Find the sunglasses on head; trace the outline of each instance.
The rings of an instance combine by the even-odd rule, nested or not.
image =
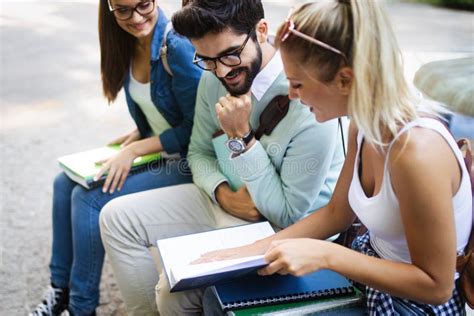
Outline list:
[[[291,18],[294,8],[291,8],[289,12],[288,16],[283,25],[281,30],[280,37],[280,43],[286,41],[291,34],[295,35],[312,43],[331,51],[341,56],[344,60],[347,65],[349,63],[346,56],[344,53],[330,45],[323,42],[319,40],[305,34],[297,30],[296,29],[294,21]]]

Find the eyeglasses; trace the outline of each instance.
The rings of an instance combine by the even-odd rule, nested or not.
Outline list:
[[[217,67],[217,60],[221,63],[226,66],[231,67],[239,66],[242,62],[240,56],[252,34],[253,30],[251,30],[247,35],[246,39],[240,47],[234,51],[230,53],[226,54],[213,58],[204,58],[198,57],[196,52],[193,59],[193,63],[203,70],[210,71],[214,71]]]
[[[130,7],[122,6],[115,8],[112,7],[110,0],[108,0],[108,4],[110,12],[112,12],[118,20],[126,20],[130,19],[135,11],[142,16],[146,16],[152,13],[155,7],[155,0],[143,1],[139,2],[135,7]]]
[[[341,56],[344,60],[347,65],[349,63],[345,54],[339,50],[323,42],[305,34],[295,29],[295,25],[292,19],[291,21],[291,16],[293,12],[293,8],[291,8],[289,12],[288,16],[282,28],[280,37],[280,41],[283,42],[292,34],[311,42],[317,45],[333,52]]]

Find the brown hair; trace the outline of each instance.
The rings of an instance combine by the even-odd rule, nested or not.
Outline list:
[[[109,103],[115,100],[124,83],[133,56],[136,38],[122,29],[117,23],[113,13],[109,11],[107,0],[100,0],[99,9],[99,36],[101,56],[101,75],[103,88],[103,92]]]
[[[109,103],[115,100],[118,93],[122,88],[133,57],[136,42],[136,38],[122,29],[118,24],[113,13],[109,11],[108,0],[100,0],[99,9],[99,36],[101,56],[101,75],[103,88],[103,92]],[[194,0],[182,0],[183,7],[192,2]]]

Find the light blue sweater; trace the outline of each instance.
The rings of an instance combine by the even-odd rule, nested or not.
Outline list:
[[[292,101],[288,113],[269,136],[264,135],[250,150],[234,158],[227,157],[231,168],[220,168],[211,138],[220,128],[215,111],[215,105],[221,97],[227,94],[226,89],[212,73],[204,72],[198,88],[194,122],[188,156],[189,163],[193,174],[194,182],[211,196],[217,184],[234,176],[228,173],[234,172],[246,186],[257,208],[270,222],[279,227],[287,227],[328,203],[331,197],[344,160],[341,139],[336,119],[323,124],[317,123],[312,113],[298,101]],[[270,101],[277,95],[288,95],[288,83],[282,71],[259,102],[252,96],[252,110],[250,123],[254,130],[258,128],[260,115]]]

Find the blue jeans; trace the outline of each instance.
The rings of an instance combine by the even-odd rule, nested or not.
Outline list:
[[[63,173],[59,174],[54,182],[52,217],[53,232],[52,255],[50,264],[51,282],[58,287],[70,287],[70,298],[69,307],[75,315],[90,315],[99,304],[99,287],[104,257],[104,249],[100,238],[99,223],[99,213],[103,206],[116,197],[147,190],[186,183],[192,183],[192,177],[190,172],[183,161],[170,160],[161,163],[152,170],[129,176],[120,192],[116,191],[112,194],[102,192],[102,187],[88,190],[72,181]]]
[[[423,311],[423,310],[409,304],[400,299],[399,299],[392,297],[393,305],[395,312],[399,314],[397,315],[404,316],[422,316],[427,314]]]

